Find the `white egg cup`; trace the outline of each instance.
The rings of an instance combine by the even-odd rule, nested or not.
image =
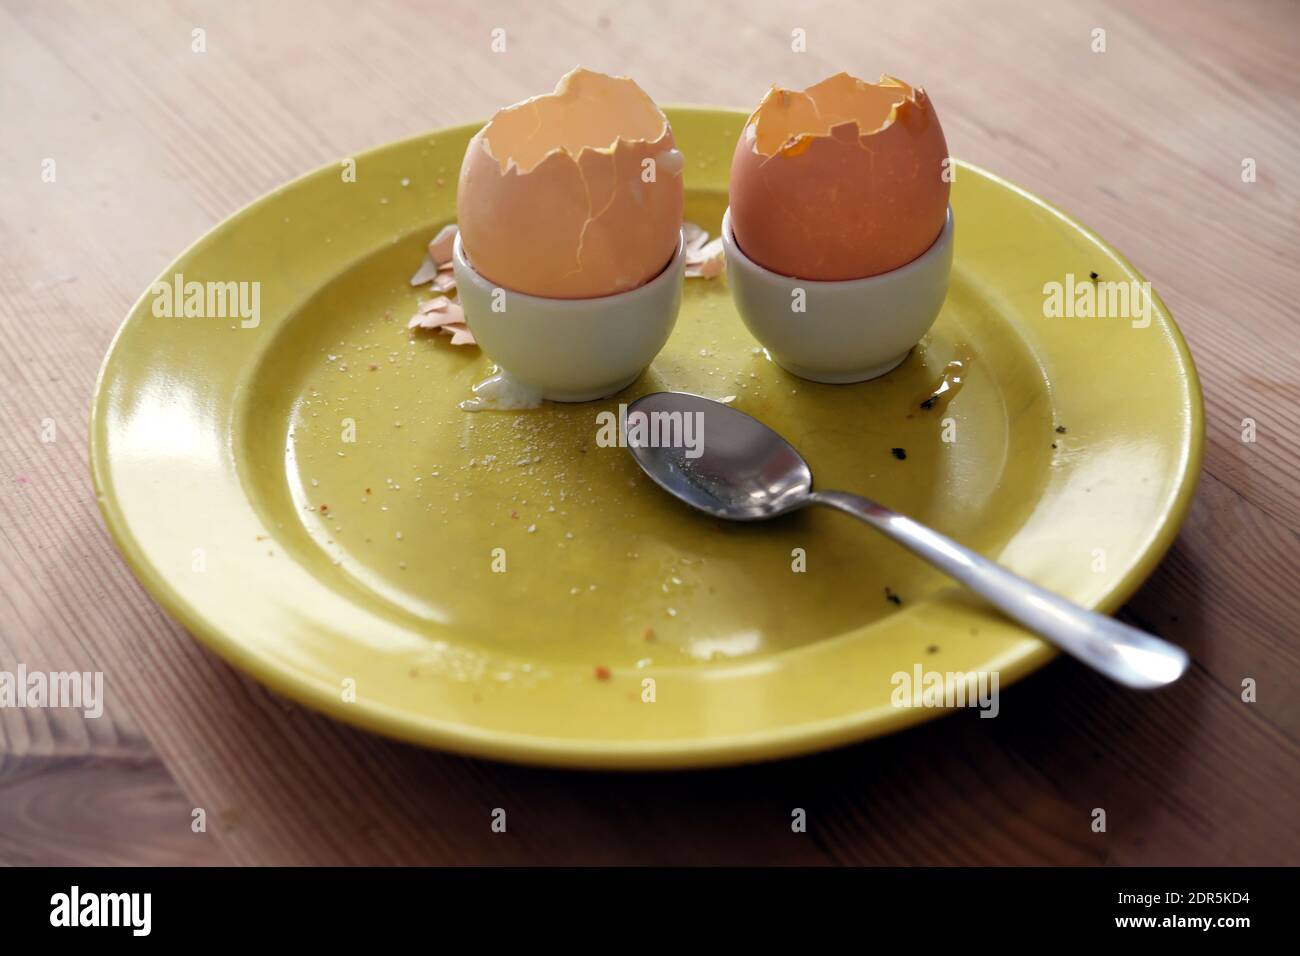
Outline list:
[[[913,261],[889,272],[865,278],[841,281],[805,280],[774,273],[745,256],[733,235],[729,208],[723,217],[722,231],[729,288],[743,321],[774,361],[795,376],[821,383],[840,384],[865,381],[885,374],[899,365],[935,321],[946,298],[953,254],[954,214],[949,206],[943,228],[932,246]]]
[[[684,240],[680,237],[674,257],[656,277],[632,290],[604,297],[569,299],[540,297],[505,289],[479,274],[472,265],[458,234],[453,245],[453,266],[458,296],[467,324],[485,353],[521,384],[540,393],[544,399],[562,402],[585,402],[613,395],[637,380],[666,342],[676,322],[681,300],[684,274]]]

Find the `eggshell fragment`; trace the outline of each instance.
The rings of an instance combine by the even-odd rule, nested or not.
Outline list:
[[[444,226],[428,244],[428,257],[441,268],[450,266],[453,258],[453,245],[458,232],[458,226],[454,224],[449,224]]]
[[[665,115],[633,80],[576,69],[562,78],[554,91],[501,110],[468,144],[460,176],[457,219],[467,257],[479,274],[504,287],[529,294],[557,298],[589,298],[631,290],[659,274],[675,253],[682,220],[684,164]]]
[[[408,322],[408,329],[420,329],[435,330],[451,335],[451,345],[476,345],[477,343],[472,333],[468,328],[462,308],[459,304],[443,296],[434,299],[420,302],[417,312]]]
[[[428,244],[427,253],[419,268],[409,281],[413,287],[432,281],[435,291],[448,291],[455,288],[454,278],[449,278],[453,268],[452,259],[452,247],[459,228],[454,224],[449,224],[444,226]],[[445,274],[449,277],[445,278],[440,273]]]
[[[690,263],[692,256],[708,241],[709,233],[695,222],[684,221],[682,227],[685,259]]]
[[[682,227],[685,264],[685,277],[690,278],[714,278],[725,271],[725,253],[721,237],[710,241],[708,232],[696,223],[685,221]]]
[[[427,254],[416,273],[412,275],[409,281],[411,286],[418,286],[434,280],[438,274],[439,270],[437,264],[431,261]]]
[[[721,274],[725,271],[725,255],[723,242],[720,236],[694,249],[694,255],[687,259],[685,273],[686,277],[714,278]]]
[[[443,295],[431,300],[424,300],[419,303],[416,314],[408,323],[408,328],[436,328],[448,322],[464,322],[463,312],[458,305]]]
[[[466,325],[462,324],[448,324],[441,327],[441,331],[451,333],[451,339],[450,344],[454,346],[461,345],[477,345],[476,339]]]
[[[730,183],[731,221],[737,243],[748,257],[771,271],[800,278],[828,281],[854,279],[891,271],[915,259],[931,246],[944,226],[950,187],[945,174],[948,149],[937,116],[925,91],[884,75],[873,85],[841,72],[801,92],[772,88],[748,120],[734,153]]]

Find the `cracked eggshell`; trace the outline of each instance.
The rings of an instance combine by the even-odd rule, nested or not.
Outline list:
[[[934,242],[944,227],[950,187],[943,175],[949,152],[938,118],[925,91],[884,75],[873,85],[841,72],[801,92],[772,88],[748,120],[735,150],[730,178],[730,208],[734,238],[747,256],[769,270],[786,276],[824,281],[856,279],[891,271],[922,255]]]
[[[478,274],[507,289],[549,298],[591,298],[624,292],[640,286],[662,272],[676,252],[682,223],[684,163],[665,115],[633,80],[576,69],[561,79],[554,92],[500,110],[469,143],[461,170],[458,195],[458,225],[467,257]]]

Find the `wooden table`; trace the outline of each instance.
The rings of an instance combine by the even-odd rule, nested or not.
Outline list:
[[[0,710],[0,863],[401,863],[1300,864],[1300,647],[1300,498],[1300,333],[1300,7],[1289,0],[795,4],[784,2],[527,3],[41,2],[3,1],[0,24],[0,668],[104,670],[109,691],[104,717],[90,721],[65,710]],[[574,63],[635,76],[658,101],[753,105],[771,82],[803,86],[841,68],[870,77],[883,69],[928,87],[955,155],[999,172],[1075,214],[1119,247],[1154,283],[1187,335],[1204,381],[1209,440],[1198,500],[1171,554],[1122,615],[1190,648],[1196,667],[1175,690],[1150,697],[1118,691],[1067,660],[1006,691],[1015,703],[995,722],[965,714],[832,754],[739,770],[665,775],[602,775],[522,769],[425,752],[344,727],[277,698],[223,664],[167,619],[131,577],[103,530],[86,468],[88,411],[96,370],[122,315],[179,250],[235,209],[299,173],[387,140],[484,117],[500,105],[546,90]],[[509,808],[509,835],[490,832],[492,808]],[[808,810],[808,833],[791,833],[791,808]],[[1096,807],[1107,810],[1107,833],[1089,828]],[[193,809],[206,810],[207,832],[191,832]],[[1243,679],[1257,681],[1258,701],[1242,702]],[[494,27],[506,30],[506,52],[491,52]],[[791,51],[794,29],[806,30],[806,52]],[[1106,52],[1093,52],[1095,28],[1105,30]],[[1256,441],[1242,441],[1244,420],[1254,420]]]

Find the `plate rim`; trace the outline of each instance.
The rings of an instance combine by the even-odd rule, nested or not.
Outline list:
[[[343,704],[335,690],[253,654],[197,612],[172,587],[135,538],[108,482],[109,464],[105,442],[98,439],[108,411],[105,386],[125,331],[156,281],[167,278],[197,247],[289,189],[336,169],[330,161],[262,193],[207,229],[179,252],[130,305],[108,345],[94,382],[89,421],[88,456],[93,488],[105,528],[122,559],[148,596],[174,621],[225,662],[276,693],[338,721],[391,738],[457,754],[527,765],[577,769],[642,771],[719,767],[776,760],[819,752],[889,734],[950,714],[948,708],[864,709],[840,716],[738,734],[669,741],[600,741],[564,739],[493,729],[416,714],[370,700]],[[1165,316],[1189,396],[1190,429],[1178,463],[1175,491],[1150,540],[1122,578],[1092,608],[1110,614],[1135,593],[1168,553],[1188,516],[1202,472],[1205,440],[1204,396],[1194,358],[1176,319],[1153,286],[1150,294]],[[1147,279],[1122,252],[1085,224],[1044,198],[981,166],[953,157],[955,165],[969,170],[1045,210],[1107,252],[1142,281]],[[1000,685],[1008,687],[1041,668],[1061,653],[1044,641],[1000,669]],[[470,133],[482,128],[483,121],[438,128],[382,143],[351,155],[357,162],[379,153],[427,142],[429,137]],[[744,110],[721,106],[668,104],[661,107],[668,114],[748,116]]]

